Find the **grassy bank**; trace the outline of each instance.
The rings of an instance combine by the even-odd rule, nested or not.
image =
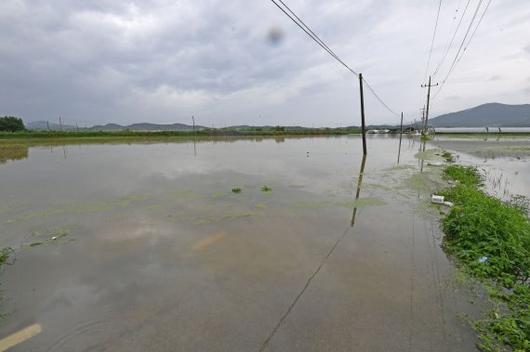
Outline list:
[[[485,317],[474,324],[480,336],[480,348],[485,351],[530,351],[530,223],[525,202],[508,203],[486,194],[481,188],[482,177],[476,168],[452,165],[444,170],[444,177],[455,182],[454,186],[443,191],[443,195],[455,204],[441,222],[445,234],[444,243],[445,248],[456,260],[461,269],[471,276],[478,279],[485,284],[494,307]]]
[[[76,139],[81,138],[85,139],[92,138],[117,138],[156,138],[179,137],[200,137],[223,136],[291,136],[336,135],[357,134],[361,131],[357,128],[326,128],[304,129],[291,129],[290,128],[273,128],[267,129],[263,128],[231,129],[205,129],[194,131],[190,130],[182,131],[136,131],[128,130],[106,131],[85,130],[75,131],[29,131],[29,130],[17,132],[0,132],[0,140],[5,139],[64,139],[69,138]]]

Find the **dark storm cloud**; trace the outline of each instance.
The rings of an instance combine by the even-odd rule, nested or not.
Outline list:
[[[329,112],[340,122],[349,123],[356,106],[355,80],[311,41],[268,1],[251,2],[234,0],[224,1],[37,1],[7,0],[0,3],[0,74],[2,81],[0,88],[0,113],[21,115],[27,120],[54,119],[60,114],[72,120],[86,123],[148,121],[167,122],[180,121],[195,112],[208,124],[247,123],[269,123],[268,119],[304,124],[326,124]],[[362,70],[393,106],[410,100],[402,109],[416,111],[420,91],[417,87],[421,78],[430,34],[419,20],[432,12],[432,7],[418,0],[405,5],[398,1],[362,1],[354,3],[343,1],[293,1],[288,2],[319,34],[332,47],[357,70]],[[389,119],[388,114],[371,100],[374,119]],[[506,15],[505,23],[513,19]],[[266,116],[258,121],[257,115]]]

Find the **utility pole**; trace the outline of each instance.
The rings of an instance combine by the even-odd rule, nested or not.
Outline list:
[[[47,126],[47,130],[50,131],[49,121],[46,121]]]
[[[429,109],[430,103],[430,97],[431,87],[438,86],[438,83],[434,84],[435,85],[431,84],[431,76],[429,76],[429,80],[427,85],[421,85],[422,89],[423,88],[427,87],[428,89],[427,98],[427,102],[425,116],[424,130],[424,134],[427,132],[428,126]]]
[[[59,115],[59,121],[60,129],[62,132],[63,128],[62,123],[62,119]]]
[[[400,132],[399,146],[398,155],[398,163],[399,165],[400,155],[401,147],[402,143],[403,125],[403,112],[401,112]]]
[[[364,105],[363,81],[363,78],[362,73],[359,73],[360,95],[361,120],[362,144],[363,142],[363,155],[367,155],[366,138],[365,116]]]
[[[194,135],[195,133],[195,122],[194,115],[192,115],[192,128]]]

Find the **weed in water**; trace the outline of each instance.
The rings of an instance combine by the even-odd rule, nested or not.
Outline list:
[[[0,266],[7,264],[10,256],[14,251],[11,247],[7,247],[0,250]]]
[[[271,192],[272,190],[271,188],[266,185],[265,185],[261,187],[261,191],[264,192]]]
[[[232,192],[235,193],[241,193],[242,189],[241,191],[241,188],[237,187],[233,188],[232,187]]]
[[[451,153],[447,151],[443,151],[442,155],[441,155],[446,161],[450,163],[454,162],[454,158],[452,154]]]

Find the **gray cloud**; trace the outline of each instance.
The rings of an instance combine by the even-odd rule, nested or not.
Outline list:
[[[161,0],[139,1],[69,1],[7,0],[0,3],[0,74],[2,81],[0,88],[0,114],[15,114],[28,120],[55,119],[60,115],[68,120],[86,123],[154,121],[159,122],[186,122],[194,113],[200,122],[209,125],[276,123],[331,126],[358,123],[358,84],[353,77],[311,41],[269,1],[247,2],[236,0],[173,1]],[[322,1],[293,1],[288,2],[332,48],[357,70],[362,72],[389,104],[413,118],[422,102],[424,91],[418,88],[423,79],[435,7],[418,0],[403,3],[397,0],[349,2],[344,0]],[[497,11],[496,25],[487,15],[474,41],[437,102],[433,102],[433,110],[441,112],[499,99],[509,102],[527,102],[520,77],[530,72],[517,49],[523,47],[524,33],[530,30],[528,22],[520,21],[521,13],[527,10],[523,4],[513,1],[504,7],[492,5],[491,12]],[[454,8],[458,2],[454,1],[442,12],[439,36],[433,55],[433,65],[441,56],[446,44]],[[368,95],[367,104],[370,122],[393,122],[394,118]],[[480,77],[501,75],[513,84],[512,91],[495,83],[482,88]],[[281,40],[271,42],[271,32],[281,34]],[[478,89],[469,89],[475,81]],[[457,101],[449,96],[460,96]]]

